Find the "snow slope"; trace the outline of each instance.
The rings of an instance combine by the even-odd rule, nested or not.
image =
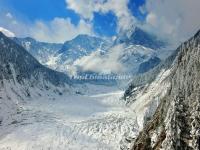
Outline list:
[[[23,47],[33,56],[42,64],[46,66],[48,66],[51,64],[48,65],[47,62],[52,62],[53,60],[51,59],[55,57],[53,56],[62,48],[63,44],[59,43],[50,43],[40,42],[34,39],[29,37],[23,38],[18,38],[17,37],[13,38],[14,41]]]
[[[159,104],[161,99],[165,96],[167,92],[170,87],[170,83],[167,79],[170,73],[170,69],[168,70],[161,70],[161,71],[155,80],[155,81],[150,84],[145,85],[143,88],[138,88],[138,86],[135,90],[134,88],[136,95],[131,97],[132,104],[130,106],[133,111],[137,114],[137,121],[139,125],[139,130],[141,130],[146,122],[147,121],[152,117],[157,108]]]
[[[11,104],[0,101],[1,103],[5,103],[5,110],[10,110],[4,113],[9,117],[0,126],[0,150],[8,149],[9,150],[66,150],[70,149],[75,150],[85,149],[88,150],[92,149],[113,150],[123,149],[126,150],[131,147],[131,142],[135,139],[148,117],[151,117],[155,111],[160,99],[165,95],[170,84],[166,79],[170,73],[170,70],[163,70],[157,77],[155,81],[141,89],[134,89],[136,94],[132,96],[130,101],[133,101],[128,106],[123,103],[125,102],[120,100],[124,92],[115,87],[88,84],[76,85],[78,90],[85,94],[74,94],[67,92],[62,92],[62,95],[56,94],[51,91],[41,91],[36,88],[31,90],[32,97],[29,98],[25,97],[26,101],[18,101],[10,106],[14,108],[7,108],[6,106]],[[9,88],[14,86],[12,84],[10,87],[6,87],[7,94],[13,101],[17,97]],[[14,107],[14,104],[18,104],[18,107]],[[2,97],[2,91],[0,97]]]

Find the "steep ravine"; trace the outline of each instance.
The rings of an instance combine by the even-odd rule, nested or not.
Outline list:
[[[165,96],[162,100],[155,113],[153,117],[145,126],[135,141],[132,148],[134,150],[149,150],[153,149],[174,150],[196,150],[200,149],[200,29],[191,39],[184,43],[178,48],[179,52],[172,67],[172,70],[170,75],[171,87]]]

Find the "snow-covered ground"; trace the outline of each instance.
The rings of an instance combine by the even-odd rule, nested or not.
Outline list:
[[[84,149],[91,150],[100,149],[104,150],[108,149],[112,150],[119,149],[122,147],[130,146],[130,140],[138,134],[138,126],[134,116],[136,115],[134,113],[130,108],[126,107],[120,99],[123,93],[124,92],[116,88],[99,85],[89,85],[85,90],[85,95],[78,95],[64,94],[61,96],[52,96],[44,98],[45,97],[30,100],[23,105],[23,111],[19,112],[20,119],[14,121],[8,125],[0,125],[0,150],[71,150],[69,149],[78,150]]]
[[[147,118],[152,118],[152,117],[155,112],[157,108],[160,103],[160,101],[166,94],[170,87],[170,83],[167,79],[170,74],[171,70],[170,69],[168,70],[161,70],[156,79],[150,84],[144,85],[146,86],[142,88],[142,90],[135,88],[137,94],[136,95],[132,97],[134,102],[132,103],[130,107],[137,115],[137,121],[139,126],[139,130],[142,130],[144,123],[149,119]],[[139,91],[139,92],[137,91],[138,89]]]
[[[102,149],[103,150],[117,150],[121,149],[126,150],[131,146],[132,140],[136,137],[146,121],[153,115],[160,101],[170,87],[170,82],[167,80],[171,70],[162,70],[154,82],[148,85],[148,84],[141,89],[133,89],[133,95],[130,99],[131,103],[127,106],[123,100],[120,100],[124,92],[116,87],[88,84],[77,85],[77,90],[75,87],[63,90],[64,92],[58,92],[56,93],[50,90],[45,92],[45,90],[39,90],[32,88],[31,95],[35,94],[34,98],[20,97],[22,96],[16,94],[23,90],[17,85],[6,86],[2,89],[0,89],[0,150],[79,150],[83,149],[90,150]],[[19,101],[14,97],[23,98],[23,101]],[[10,85],[8,83],[4,85]]]

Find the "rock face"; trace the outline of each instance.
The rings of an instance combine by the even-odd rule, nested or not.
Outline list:
[[[133,150],[147,150],[152,149],[175,150],[190,150],[194,149],[196,150],[200,149],[200,58],[200,30],[190,40],[182,44],[178,49],[179,52],[172,67],[172,70],[169,76],[169,79],[171,83],[171,87],[170,88],[158,107],[153,117],[145,126],[137,138],[134,143]]]

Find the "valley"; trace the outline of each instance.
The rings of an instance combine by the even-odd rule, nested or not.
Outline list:
[[[111,0],[90,1],[86,3],[78,0],[64,0],[64,5],[57,1],[51,7],[57,9],[56,14],[48,19],[34,11],[32,15],[25,13],[17,16],[26,20],[22,24],[15,20],[15,15],[8,12],[2,16],[2,11],[0,11],[1,18],[0,23],[0,150],[200,150],[200,144],[200,45],[200,39],[199,20],[194,21],[194,25],[190,25],[189,20],[198,13],[199,8],[194,9],[194,14],[185,15],[182,2],[174,3],[164,0],[160,2],[154,12],[149,7],[154,3],[146,0],[140,5],[136,6],[136,1],[126,0],[117,1]],[[159,5],[172,5],[171,12],[164,17],[155,11],[167,11]],[[38,12],[44,3],[37,1],[41,6],[37,5]],[[50,15],[49,6],[43,15]],[[176,11],[175,19],[166,22],[169,18],[173,17]],[[65,6],[64,10],[59,14],[61,6]],[[191,5],[186,13],[192,13]],[[33,15],[41,16],[32,20]],[[132,9],[136,9],[136,17]],[[189,2],[183,2],[185,6]],[[0,0],[0,10],[2,4]],[[25,5],[30,6],[29,2]]]
[[[56,96],[44,97],[27,101],[23,106],[22,110],[18,115],[18,121],[14,121],[10,124],[5,126],[0,126],[0,150],[35,150],[33,149],[42,150],[47,150],[86,149],[119,149],[121,146],[129,144],[125,139],[126,138],[130,140],[138,134],[137,123],[133,116],[135,116],[132,110],[125,106],[124,102],[120,99],[124,92],[115,87],[95,86],[89,84],[85,95],[75,95],[64,94],[61,96]],[[6,130],[7,134],[4,134]]]

